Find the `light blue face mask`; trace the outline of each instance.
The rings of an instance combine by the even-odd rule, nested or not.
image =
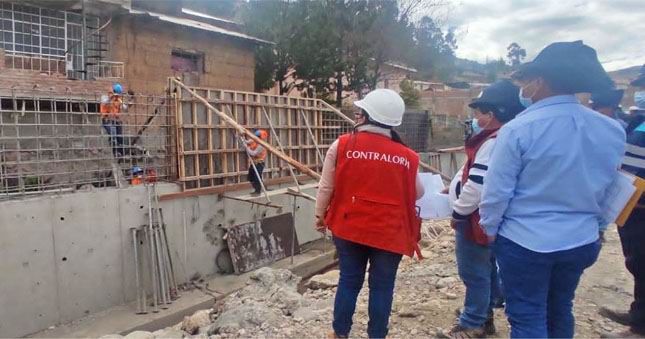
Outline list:
[[[471,122],[471,126],[473,133],[473,135],[477,134],[481,132],[481,128],[478,123],[478,119],[477,118],[473,118]]]
[[[645,91],[636,91],[634,94],[634,101],[636,105],[637,106],[641,109],[645,109]]]
[[[529,96],[528,98],[523,96],[523,89],[521,86],[519,92],[518,96],[519,102],[526,108],[527,108],[533,104],[533,102],[531,98]]]

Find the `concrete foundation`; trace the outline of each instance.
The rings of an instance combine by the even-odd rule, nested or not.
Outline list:
[[[71,321],[135,299],[134,266],[130,228],[147,224],[148,198],[145,186],[136,186],[123,189],[103,189],[91,192],[74,193],[0,202],[0,271],[3,277],[0,282],[0,337],[14,337],[27,335],[55,325]],[[228,199],[220,195],[205,195],[161,202],[165,220],[178,283],[185,282],[198,273],[203,276],[218,274],[215,258],[224,247],[222,228],[285,212],[292,212],[294,197],[286,195],[272,197],[272,203],[285,207],[280,210]],[[312,202],[298,198],[295,218],[298,238],[302,244],[321,238],[312,226],[314,206]],[[176,192],[180,189],[173,184],[158,184],[158,194]],[[307,194],[316,194],[311,188]]]

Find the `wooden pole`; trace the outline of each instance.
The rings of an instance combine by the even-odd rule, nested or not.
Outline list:
[[[226,114],[218,110],[214,107],[205,99],[177,79],[172,80],[180,87],[185,90],[199,101],[203,103],[207,108],[218,115],[222,119],[234,128],[240,133],[255,141],[264,147],[269,151],[288,163],[303,173],[317,180],[320,180],[321,176],[316,172],[272,146],[268,143],[261,139],[239,124],[233,119]]]

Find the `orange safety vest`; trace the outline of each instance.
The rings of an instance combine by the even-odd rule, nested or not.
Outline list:
[[[101,118],[106,119],[113,119],[117,120],[121,117],[119,117],[123,103],[121,96],[115,95],[111,95],[108,103],[101,102],[100,107]]]
[[[493,130],[484,130],[467,141],[465,147],[465,151],[467,159],[462,172],[461,185],[463,187],[468,179],[469,173],[475,162],[476,154],[485,142],[491,139],[496,138],[498,129]],[[470,226],[468,230],[466,230],[466,238],[480,245],[488,245],[489,243],[488,238],[480,224],[480,219],[479,208],[469,215]]]
[[[267,149],[263,147],[262,151],[258,154],[254,156],[252,156],[253,161],[256,163],[264,162],[267,155]],[[260,146],[257,142],[253,141],[249,144],[249,149],[254,150],[258,149],[256,148]]]
[[[416,200],[416,178],[418,169],[419,157],[415,152],[385,136],[366,132],[342,135],[339,139],[334,188],[332,198],[325,219],[335,237],[396,253],[411,256],[416,252],[421,259],[419,247],[421,221],[417,216],[415,204]]]

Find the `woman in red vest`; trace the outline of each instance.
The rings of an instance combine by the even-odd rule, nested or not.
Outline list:
[[[501,305],[503,301],[495,259],[488,244],[488,239],[479,224],[479,215],[478,210],[481,199],[483,185],[488,167],[490,155],[495,144],[497,132],[502,125],[515,117],[523,108],[518,99],[519,89],[508,80],[500,80],[490,85],[468,105],[473,109],[472,133],[466,141],[465,148],[467,158],[464,166],[452,181],[449,192],[453,200],[453,216],[452,225],[456,232],[456,255],[459,275],[466,287],[464,307],[455,326],[446,334],[439,334],[440,337],[460,338],[477,338],[494,334],[496,330],[494,324],[493,309]]]
[[[332,144],[326,155],[317,197],[316,212],[316,228],[323,233],[328,227],[333,235],[339,258],[340,277],[334,306],[333,337],[343,338],[349,335],[357,298],[363,284],[367,263],[370,262],[369,287],[369,315],[368,334],[370,338],[384,338],[387,334],[396,274],[402,255],[412,256],[419,253],[417,243],[420,237],[420,220],[416,214],[415,201],[423,195],[423,189],[417,176],[419,157],[415,152],[404,145],[399,136],[392,128],[400,125],[405,108],[402,98],[393,90],[378,89],[371,92],[362,100],[353,103],[362,110],[357,116],[358,123],[353,133],[343,135]]]

